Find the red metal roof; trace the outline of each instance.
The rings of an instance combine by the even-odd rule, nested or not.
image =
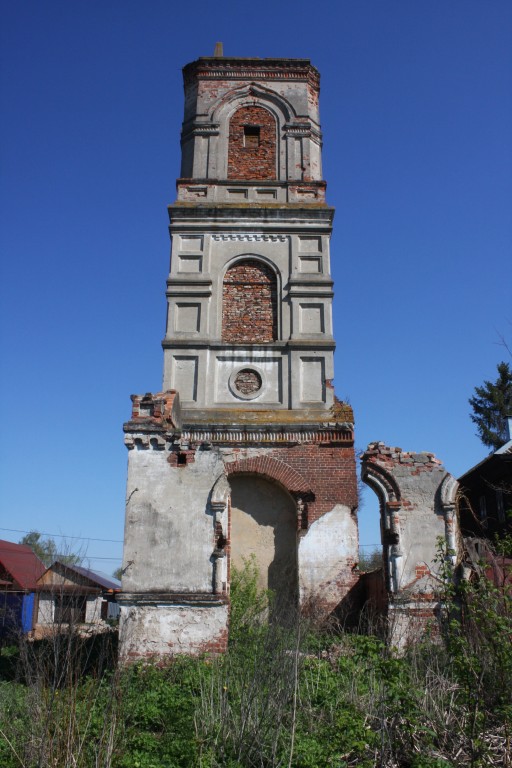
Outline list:
[[[12,578],[14,583],[12,587],[30,590],[35,589],[37,580],[42,574],[46,570],[45,566],[28,545],[22,545],[7,541],[0,540],[0,565]]]

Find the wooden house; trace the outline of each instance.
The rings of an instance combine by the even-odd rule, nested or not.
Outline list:
[[[37,594],[36,589],[37,581],[45,571],[45,566],[28,545],[18,544],[0,539],[0,639],[5,641],[30,632],[34,627],[37,610]]]

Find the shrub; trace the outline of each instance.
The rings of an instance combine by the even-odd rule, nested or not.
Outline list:
[[[440,639],[427,639],[396,658],[378,637],[347,634],[320,635],[292,611],[280,616],[275,612],[270,593],[258,591],[254,560],[234,575],[229,651],[221,657],[172,659],[166,668],[140,664],[121,671],[106,663],[106,653],[93,654],[73,643],[51,646],[12,649],[3,653],[11,666],[0,686],[0,765],[5,768],[193,768],[415,768],[510,768],[512,662],[510,593],[482,577],[456,586],[447,569],[444,596],[444,631]],[[18,678],[12,664],[18,660]]]

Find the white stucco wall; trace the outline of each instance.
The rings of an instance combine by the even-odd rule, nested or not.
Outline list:
[[[305,536],[300,540],[298,549],[300,598],[302,605],[319,600],[335,607],[340,599],[340,586],[347,581],[347,573],[353,564],[358,552],[358,537],[357,522],[348,507],[338,504],[311,525]]]
[[[175,654],[197,655],[209,651],[223,649],[215,647],[218,642],[221,646],[225,639],[228,619],[228,605],[205,607],[196,607],[158,604],[153,606],[121,606],[120,631],[120,657],[122,662],[126,662],[133,658],[169,657]]]
[[[213,575],[211,557],[214,546],[213,516],[208,505],[210,492],[216,480],[223,473],[223,465],[216,451],[196,451],[194,462],[182,467],[171,467],[168,462],[169,452],[151,449],[141,450],[135,448],[129,451],[129,463],[125,533],[123,591],[211,592]]]

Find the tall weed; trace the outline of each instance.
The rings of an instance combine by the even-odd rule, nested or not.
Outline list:
[[[383,641],[374,636],[343,633],[328,638],[300,619],[294,606],[278,616],[270,593],[258,591],[256,565],[250,560],[242,571],[233,573],[230,641],[227,653],[219,657],[172,659],[166,667],[139,664],[120,671],[114,666],[112,647],[90,647],[84,639],[60,636],[55,644],[3,649],[0,672],[0,765],[4,768],[348,768],[511,768],[512,615],[509,590],[482,577],[456,584],[448,569],[443,597],[443,632],[411,647],[400,657],[394,656]]]

